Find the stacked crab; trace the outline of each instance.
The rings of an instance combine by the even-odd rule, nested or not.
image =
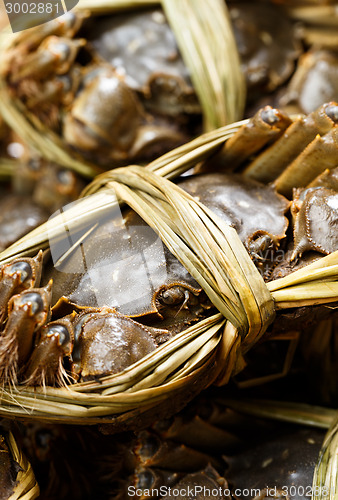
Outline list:
[[[21,388],[43,394],[42,386],[70,387],[123,372],[190,327],[218,312],[206,292],[134,210],[124,207],[79,226],[50,241],[50,249],[8,260],[0,267],[0,355],[1,415],[7,415],[8,395]],[[248,108],[250,115],[269,96],[269,102],[310,113],[295,117],[268,105],[262,108],[227,140],[210,159],[196,162],[195,172],[176,180],[177,185],[235,230],[266,284],[338,250],[338,112],[336,79],[312,100],[313,82],[335,74],[337,61],[329,41],[319,53],[311,43],[317,32],[304,25],[300,35],[283,9],[269,1],[255,4],[233,1],[230,12],[249,92]],[[125,165],[132,161],[145,162],[188,140],[201,130],[201,109],[163,12],[157,10],[135,15],[102,16],[94,21],[85,14],[71,14],[20,35],[7,52],[0,71],[11,98],[21,102],[33,122],[48,127],[79,162],[101,167]],[[300,499],[312,492],[310,480],[322,433],[250,419],[228,408],[227,397],[239,394],[233,383],[229,389],[216,391],[188,407],[184,414],[153,423],[151,428],[137,433],[103,437],[100,431],[108,433],[111,429],[68,428],[28,423],[18,427],[20,440],[42,486],[42,498],[158,498],[210,498],[292,496]],[[296,372],[303,382],[313,358],[303,338],[322,348],[313,329],[322,328],[333,351],[337,349],[335,303],[322,305],[281,310],[258,346],[235,371],[247,366],[236,385],[246,387],[254,382],[276,378],[276,365],[285,363],[277,339],[291,339],[291,348],[286,357],[289,365],[301,332],[302,342],[295,355],[294,368],[283,389],[268,385],[267,394],[287,399]],[[22,211],[17,217],[20,231],[4,242],[4,247],[78,195],[84,179],[56,164],[30,156],[26,149],[13,177],[15,190],[47,209],[33,225],[29,209],[18,200],[28,224],[23,228]],[[4,459],[0,461],[0,493],[9,499],[18,478],[18,464],[10,455],[5,441],[0,441]],[[330,380],[330,388],[323,397],[322,388],[304,399],[309,403],[335,405],[338,393],[334,377],[338,365],[334,360],[320,372],[321,380]],[[7,154],[16,157],[23,141],[4,138]],[[272,463],[277,455],[286,468],[277,480]],[[263,378],[254,361],[262,351],[267,368]],[[309,50],[291,79],[295,62],[304,46]],[[297,484],[290,470],[302,476]],[[296,456],[293,464],[286,460],[290,454]],[[298,11],[291,6],[289,11],[295,18]],[[300,389],[293,398],[305,398]],[[168,414],[178,408],[167,405]],[[4,208],[13,210],[7,199]],[[242,474],[248,463],[250,473]],[[196,393],[191,391],[185,402]]]
[[[1,381],[6,384],[20,382],[30,385],[65,385],[72,380],[81,381],[122,371],[192,324],[214,313],[214,307],[207,295],[183,266],[159,241],[157,236],[134,211],[124,209],[100,222],[83,227],[77,238],[83,243],[65,251],[69,230],[59,244],[61,251],[50,242],[51,255],[28,257],[16,259],[2,266],[2,321],[4,325],[0,350]],[[260,111],[229,140],[218,156],[201,167],[210,170],[221,163],[225,171],[234,167],[233,158],[242,163],[255,152],[255,159],[245,166],[242,174],[218,172],[203,173],[182,179],[178,185],[209,208],[236,231],[265,280],[283,276],[337,249],[337,195],[335,166],[338,160],[338,150],[327,138],[337,135],[337,105],[330,102],[306,117],[301,117],[292,122],[285,114],[269,107]],[[251,177],[267,177],[280,167],[285,155],[284,150],[289,152],[289,162],[271,186],[264,184]],[[296,186],[292,201],[279,193],[280,186]],[[288,232],[288,212],[291,206],[293,232]],[[143,253],[152,267],[146,272],[142,265]],[[305,310],[306,327],[313,321],[311,311]],[[316,159],[324,147],[327,151],[320,165]],[[279,137],[272,144],[264,147],[271,139],[271,131]],[[284,313],[280,313],[275,329],[282,323]],[[331,312],[324,307],[325,317]],[[294,320],[302,317],[294,313]]]

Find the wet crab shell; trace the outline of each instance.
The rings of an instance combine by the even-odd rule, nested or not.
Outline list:
[[[215,214],[219,216],[235,229],[241,240],[250,252],[252,241],[263,235],[267,235],[276,246],[285,237],[288,224],[285,214],[289,206],[288,200],[277,194],[274,189],[256,182],[251,182],[237,174],[228,175],[216,173],[202,176],[194,176],[181,182],[180,186],[204,204],[212,209]]]
[[[165,19],[163,12],[157,9],[142,12],[85,19],[86,15],[69,13],[50,23],[42,30],[33,30],[28,34],[21,35],[6,55],[3,74],[12,97],[16,97],[36,116],[59,136],[70,154],[78,153],[87,161],[104,166],[110,165],[112,159],[117,165],[135,161],[143,161],[155,157],[194,136],[201,130],[201,109],[186,68],[182,61],[173,35]],[[254,4],[253,13],[249,4],[232,7],[233,26],[243,58],[243,67],[248,76],[248,81],[255,85],[270,89],[280,85],[289,75],[293,68],[293,61],[299,53],[292,25],[278,6]],[[109,82],[98,74],[106,70],[110,72]],[[277,31],[283,41],[272,44]],[[119,126],[128,115],[129,128]],[[122,109],[122,113],[114,113],[115,106]],[[271,22],[271,16],[279,22]]]
[[[100,307],[104,306],[113,307],[123,314],[145,321],[147,315],[153,322],[157,316],[157,324],[151,323],[161,329],[179,324],[183,327],[205,313],[203,308],[211,306],[198,284],[163,245],[154,231],[144,224],[141,218],[131,211],[127,211],[106,222],[84,241],[79,251],[75,251],[62,266],[56,262],[55,268],[46,273],[45,279],[53,278],[53,301],[55,302],[63,297],[80,306]],[[179,185],[211,209],[227,223],[234,227],[254,259],[265,250],[266,238],[270,247],[277,248],[284,237],[288,224],[285,214],[290,204],[286,199],[274,192],[273,188],[243,178],[239,176],[213,173],[196,176],[182,180]],[[86,272],[79,270],[79,263],[83,250],[86,257]],[[61,308],[62,300],[57,306]],[[80,272],[74,273],[77,268]]]
[[[175,38],[162,11],[158,9],[142,12],[100,17],[96,18],[94,23],[88,23],[90,28],[84,31],[97,56],[108,62],[116,69],[119,74],[124,75],[128,86],[139,93],[146,109],[162,114],[177,116],[183,113],[201,114],[201,109],[191,83],[188,71],[184,64],[178,49]]]
[[[323,432],[315,429],[303,429],[296,426],[283,426],[275,428],[275,436],[270,436],[268,440],[261,436],[262,440],[255,446],[249,445],[233,457],[227,456],[226,460],[229,466],[226,476],[233,490],[238,498],[242,499],[246,498],[246,492],[251,492],[250,498],[254,498],[257,491],[266,498],[283,498],[286,492],[296,500],[306,499],[311,492],[314,469],[323,438]]]
[[[338,249],[338,192],[332,189],[321,187],[317,188],[309,188],[302,193],[302,199],[294,200],[294,205],[297,204],[298,211],[294,227],[294,242],[295,248],[293,253],[293,257],[300,256],[306,251],[317,251],[324,254],[328,254]]]
[[[9,299],[8,317],[4,315],[6,325],[1,333],[0,354],[0,379],[14,384],[18,379],[27,385],[66,384],[70,381],[63,360],[74,380],[85,380],[120,372],[149,354],[159,345],[211,313],[213,306],[206,294],[182,265],[164,246],[154,231],[147,226],[135,212],[114,210],[101,224],[94,224],[71,236],[68,227],[64,240],[58,239],[56,243],[50,242],[51,259],[42,277],[42,287],[25,290]],[[202,174],[182,181],[181,186],[203,202],[227,223],[234,226],[254,259],[260,261],[259,251],[278,248],[287,227],[286,211],[290,203],[271,188],[250,180],[245,180],[235,175],[215,174]],[[51,288],[53,295],[52,324],[50,320]],[[68,248],[69,240],[82,242]],[[274,263],[264,256],[266,266]],[[49,360],[44,365],[42,359]]]
[[[275,89],[288,79],[294,68],[295,61],[301,51],[295,28],[293,24],[282,7],[270,3],[244,2],[238,2],[230,6],[230,14],[242,64],[242,69],[246,77],[247,85],[250,90],[249,99],[258,91],[263,92],[269,92]]]
[[[77,320],[77,324],[80,325],[81,332],[77,333],[77,325],[75,325],[75,335],[78,335],[78,341],[76,347],[72,354],[73,364],[73,370],[78,378],[80,375],[82,380],[89,378],[110,374],[119,373],[127,366],[131,365],[153,351],[157,346],[155,339],[151,336],[151,331],[145,327],[125,317],[107,309],[107,311],[102,311],[98,314],[84,312]]]
[[[290,112],[294,112],[311,113],[324,102],[328,102],[337,99],[338,91],[337,81],[338,73],[338,60],[337,53],[333,51],[318,50],[312,49],[301,57],[298,62],[298,67],[286,89],[286,91],[277,101],[277,105],[282,107]]]

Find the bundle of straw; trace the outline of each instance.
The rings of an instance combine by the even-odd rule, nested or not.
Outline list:
[[[175,34],[179,48],[190,73],[203,113],[205,130],[210,130],[233,122],[242,116],[245,99],[245,86],[240,67],[240,62],[226,5],[223,0],[101,0],[97,2],[92,0],[81,0],[76,11],[88,11],[93,15],[115,12],[158,5],[162,7]],[[63,141],[61,137],[52,131],[26,108],[23,103],[12,95],[4,79],[0,79],[0,113],[13,130],[34,150],[43,157],[75,171],[88,178],[92,178],[102,170],[96,165],[86,161]],[[6,62],[6,53],[20,42],[20,33],[13,35],[2,35],[0,70]]]
[[[16,484],[10,497],[5,500],[33,500],[39,496],[40,491],[34,475],[34,473],[30,464],[19,448],[13,435],[10,431],[6,439],[13,461],[17,463],[20,467],[20,469],[17,475]]]
[[[220,312],[195,324],[119,374],[103,377],[99,380],[77,383],[64,388],[33,388],[20,386],[3,388],[0,393],[0,414],[10,417],[27,417],[45,421],[86,424],[110,422],[118,429],[137,426],[164,414],[175,400],[175,411],[201,390],[212,383],[225,384],[242,366],[243,354],[261,338],[273,320],[277,309],[290,308],[338,301],[338,252],[333,253],[281,279],[265,283],[252,261],[234,229],[228,226],[205,207],[169,180],[218,151],[243,122],[239,122],[206,134],[154,161],[145,168],[131,166],[113,170],[96,178],[83,194],[83,199],[69,210],[36,229],[0,254],[0,265],[20,256],[35,254],[40,248],[48,248],[50,237],[60,238],[65,224],[75,229],[91,221],[95,224],[98,216],[105,213],[119,201],[127,202],[159,235],[167,247],[182,263],[205,291]]]

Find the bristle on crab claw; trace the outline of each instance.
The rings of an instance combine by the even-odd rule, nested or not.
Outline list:
[[[41,276],[42,256],[42,252],[41,250],[35,258],[25,258],[17,259],[1,267],[0,272],[0,321],[3,322],[7,314],[7,304],[12,295],[17,294],[28,288],[39,285]]]
[[[67,372],[63,365],[64,358],[70,358],[72,352],[74,341],[74,332],[73,323],[76,313],[74,312],[68,316],[43,326],[39,331],[37,337],[36,346],[30,358],[24,371],[24,375],[25,379],[23,383],[26,385],[39,386],[53,385],[60,386],[65,386],[71,382],[72,378]]]
[[[32,288],[14,296],[10,299],[8,309],[8,319],[5,327],[0,336],[1,341],[0,346],[0,385],[11,384],[17,383],[18,371],[27,361],[32,350],[34,341],[34,333],[49,319],[51,298],[52,280],[44,288]]]

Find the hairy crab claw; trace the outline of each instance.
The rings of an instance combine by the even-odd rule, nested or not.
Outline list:
[[[35,258],[25,258],[17,259],[1,267],[0,272],[0,318],[2,323],[7,315],[7,304],[12,295],[19,293],[24,290],[39,285],[41,277],[42,265],[42,252],[41,250]]]
[[[28,360],[33,348],[34,342],[34,333],[44,324],[49,320],[51,298],[52,282],[50,281],[44,288],[31,288],[13,296],[9,301],[8,306],[8,318],[4,328],[0,334],[0,382],[2,385],[8,383],[15,384],[17,380],[17,375],[19,368],[23,366]]]
[[[49,385],[54,386],[64,386],[72,381],[64,366],[64,362],[67,358],[70,361],[74,343],[74,318],[76,314],[74,313],[59,320],[51,322],[47,325],[42,326],[38,332],[35,343],[35,347],[23,371],[24,385],[43,386]]]

